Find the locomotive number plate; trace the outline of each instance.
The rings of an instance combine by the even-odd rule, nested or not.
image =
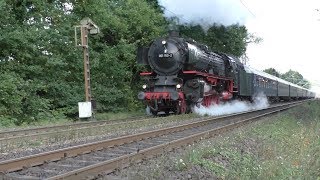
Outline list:
[[[159,54],[159,58],[172,58],[173,56],[173,54],[171,53],[161,53],[163,54]]]

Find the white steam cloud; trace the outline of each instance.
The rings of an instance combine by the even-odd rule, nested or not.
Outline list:
[[[214,23],[225,25],[229,25],[237,23],[241,25],[245,24],[248,19],[253,16],[247,8],[246,10],[245,2],[240,0],[196,0],[198,1],[192,0],[189,1],[185,0],[158,0],[159,4],[165,8],[165,16],[170,17],[177,16],[182,23],[199,24],[206,28]]]
[[[205,107],[201,105],[200,107],[194,107],[194,112],[200,115],[205,116],[203,115],[216,116],[242,112],[251,110],[267,108],[269,105],[267,97],[263,94],[259,94],[255,96],[254,95],[253,101],[252,103],[236,100],[228,102],[221,104],[216,104],[209,107]]]

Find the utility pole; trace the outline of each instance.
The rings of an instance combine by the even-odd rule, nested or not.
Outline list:
[[[84,82],[85,88],[85,103],[79,104],[79,117],[91,117],[92,115],[92,102],[91,85],[90,70],[89,51],[88,40],[88,36],[89,34],[94,35],[99,33],[99,28],[92,20],[88,18],[84,18],[84,19],[80,21],[80,25],[76,26],[75,27],[75,45],[79,47],[82,47],[83,51],[84,74],[84,78],[85,84]],[[78,44],[77,29],[80,28],[80,34],[81,44]],[[85,115],[81,115],[81,109],[87,109],[84,111],[86,111]],[[84,106],[87,108],[80,108],[80,106]]]

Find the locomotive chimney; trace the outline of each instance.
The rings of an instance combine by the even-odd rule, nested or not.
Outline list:
[[[169,36],[172,37],[179,37],[180,35],[179,31],[175,30],[169,30]]]
[[[179,37],[180,35],[178,28],[178,26],[174,24],[170,24],[168,28],[168,33],[170,37]]]

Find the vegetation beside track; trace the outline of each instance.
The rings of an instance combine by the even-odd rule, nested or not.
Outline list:
[[[155,179],[160,179],[164,178],[171,179],[209,179],[213,178],[238,179],[286,179],[290,178],[299,179],[320,179],[320,101],[314,102],[310,102],[273,116],[218,137],[204,142],[198,145],[189,147],[182,153],[176,154],[174,158],[165,155],[152,162],[146,166],[133,170],[129,170],[130,176],[125,173],[120,176],[128,176],[136,178],[151,177]]]

